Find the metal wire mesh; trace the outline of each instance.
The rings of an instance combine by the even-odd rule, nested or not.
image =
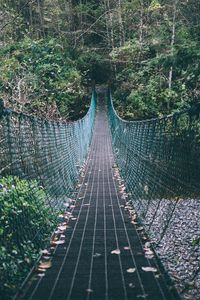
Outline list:
[[[161,118],[141,121],[125,121],[118,116],[113,106],[111,94],[109,94],[109,118],[114,152],[122,176],[124,180],[134,206],[147,232],[151,238],[158,253],[173,277],[177,282],[180,291],[190,299],[198,299],[200,282],[200,263],[199,259],[200,255],[200,203],[199,199],[200,193],[200,143],[199,104],[186,111]]]
[[[52,121],[14,112],[8,109],[3,108],[0,117],[0,139],[1,143],[0,154],[0,177],[11,175],[16,176],[21,179],[27,179],[32,185],[32,188],[36,188],[31,180],[36,180],[39,185],[47,192],[46,206],[59,211],[68,197],[74,192],[75,186],[78,180],[80,170],[88,151],[89,146],[91,141],[95,116],[96,98],[95,91],[92,96],[91,104],[88,112],[85,117],[75,122],[62,122]],[[25,232],[30,230],[23,221],[28,219],[23,214],[20,214],[19,234],[22,240],[26,238]],[[37,232],[31,232],[26,239],[33,241]],[[41,230],[38,227],[38,232]]]

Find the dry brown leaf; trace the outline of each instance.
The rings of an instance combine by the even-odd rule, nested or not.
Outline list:
[[[150,242],[146,242],[145,244],[145,248],[147,248],[151,247],[151,243]]]
[[[62,224],[64,225],[59,225],[58,228],[58,230],[63,231],[69,228],[70,228],[70,226],[66,224]]]
[[[52,257],[50,256],[43,255],[42,258],[43,259],[47,261],[48,260]]]
[[[154,255],[145,255],[145,258],[149,259],[153,259],[154,257]]]
[[[65,243],[65,240],[59,240],[57,241],[52,241],[52,244],[55,245],[60,245]]]
[[[142,267],[142,270],[146,272],[157,272],[157,269],[153,267]]]
[[[134,273],[136,270],[136,268],[130,268],[126,270],[128,274],[129,273]]]
[[[141,227],[138,227],[137,230],[139,231],[141,231],[145,228]]]
[[[99,257],[103,255],[99,253],[95,253],[93,256],[94,258],[98,258]]]
[[[40,272],[46,272],[46,269],[43,269],[38,267],[37,271]]]
[[[141,295],[137,295],[137,298],[142,298],[147,299],[145,298],[149,295],[148,294],[145,294]]]
[[[130,250],[130,247],[129,246],[125,246],[124,249],[125,250]]]
[[[111,254],[114,254],[119,255],[121,253],[120,249],[116,249],[112,251],[111,250]]]
[[[39,269],[48,269],[52,267],[52,263],[50,259],[49,261],[45,261],[44,263],[44,261],[39,263]]]
[[[67,216],[71,216],[73,214],[70,212],[65,212],[66,217]]]
[[[146,255],[154,255],[154,253],[151,249],[147,248],[144,248],[145,254]]]
[[[131,221],[131,224],[135,225],[139,224],[135,221]]]
[[[91,289],[86,289],[87,294],[88,293],[92,293],[94,291]]]
[[[46,249],[45,249],[40,252],[44,255],[50,255],[50,252]]]

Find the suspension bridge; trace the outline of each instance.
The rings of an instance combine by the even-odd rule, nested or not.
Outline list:
[[[52,236],[51,242],[27,277],[14,299],[40,300],[51,299],[105,299],[112,300],[145,299],[154,300],[199,299],[200,281],[200,248],[199,244],[200,230],[199,178],[200,173],[199,154],[199,105],[185,111],[161,118],[143,121],[125,121],[118,116],[113,105],[111,94],[100,89],[93,93],[90,108],[87,114],[83,119],[70,123],[51,121],[13,112],[7,109],[2,109],[0,123],[1,152],[0,157],[1,167],[1,177],[10,174],[29,180],[36,179],[48,192],[46,203],[51,209],[58,212],[65,207],[61,222]],[[36,233],[26,226],[24,213],[14,225],[18,232],[21,239],[35,241],[40,233],[40,227]]]

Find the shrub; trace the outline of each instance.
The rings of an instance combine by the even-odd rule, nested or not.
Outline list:
[[[12,177],[11,176],[0,179],[0,237],[1,241],[0,248],[0,295],[4,295],[4,299],[9,299],[16,292],[17,288],[33,265],[40,251],[47,241],[47,239],[52,231],[56,221],[56,216],[47,204],[47,195],[43,188],[39,186],[36,181],[32,181],[22,180],[17,177]]]

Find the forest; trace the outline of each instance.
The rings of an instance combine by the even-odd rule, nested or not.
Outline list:
[[[111,86],[114,106],[119,116],[126,120],[138,120],[158,118],[189,109],[199,102],[200,92],[200,0],[28,0],[0,0],[0,138],[1,145],[0,164],[4,164],[17,153],[6,152],[8,148],[4,140],[4,126],[9,134],[23,127],[27,130],[21,138],[20,153],[22,146],[31,153],[31,146],[26,144],[23,139],[27,138],[26,134],[30,128],[37,129],[26,117],[34,116],[33,120],[59,121],[71,123],[85,116],[90,106],[91,86]],[[52,212],[52,207],[45,204],[49,192],[34,178],[14,177],[10,170],[6,172],[4,168],[0,166],[1,175],[0,180],[0,293],[6,300],[12,297],[35,262],[38,258],[38,254],[44,246],[58,222],[58,211]],[[178,134],[187,136],[188,120],[182,118]],[[191,142],[199,140],[199,124],[195,118],[195,129]],[[31,161],[28,156],[21,154],[22,168],[29,171],[26,161]],[[43,124],[42,131],[37,137],[42,140],[45,130],[51,132],[52,127]],[[28,233],[40,231],[33,243],[29,238]],[[39,147],[33,137],[35,132],[30,130],[32,146]],[[168,122],[165,129],[173,131],[176,124]],[[192,246],[197,247],[199,243],[199,237],[195,237],[192,241]],[[195,150],[193,156],[197,158],[198,146],[192,145]],[[30,229],[24,234],[23,221]],[[1,115],[3,110],[7,113],[3,122]],[[8,118],[12,111],[16,112],[17,116]],[[44,152],[52,154],[44,144]],[[25,211],[25,219],[21,222],[21,214]],[[26,236],[28,242],[22,239],[21,232]],[[25,118],[24,123],[20,118],[21,114]],[[148,186],[144,183],[146,191],[148,195]],[[194,177],[198,177],[198,167]],[[172,173],[176,174],[174,170],[172,165]],[[185,149],[186,155],[190,150]],[[20,222],[19,228],[15,225]],[[17,128],[12,128],[13,123]],[[191,163],[191,169],[195,166]]]
[[[130,119],[150,118],[167,114],[187,108],[199,99],[199,82],[200,70],[199,66],[200,48],[200,0],[167,0],[163,1],[151,0],[108,0],[102,1],[44,0],[14,1],[8,0],[0,2],[1,12],[0,18],[1,22],[0,37],[1,48],[0,53],[0,97],[4,100],[4,105],[20,111],[42,115],[52,118],[76,119],[85,114],[88,106],[88,88],[93,80],[98,84],[111,82],[114,93],[115,103],[121,116]]]

